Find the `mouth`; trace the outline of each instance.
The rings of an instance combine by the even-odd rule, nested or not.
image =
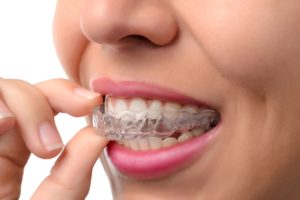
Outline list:
[[[100,134],[105,135],[108,139],[112,140],[108,145],[106,153],[114,167],[125,176],[145,180],[163,178],[179,171],[192,164],[195,160],[199,160],[206,150],[208,150],[220,126],[220,115],[216,110],[205,104],[194,99],[164,88],[159,87],[138,82],[131,82],[127,81],[115,82],[109,79],[100,78],[92,81],[91,87],[95,91],[105,95],[104,108],[104,114],[101,122],[98,118],[98,113],[94,119],[94,126],[99,129]]]

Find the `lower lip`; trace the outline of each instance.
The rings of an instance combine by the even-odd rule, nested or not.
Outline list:
[[[178,171],[191,164],[195,159],[199,160],[204,153],[208,148],[212,142],[212,140],[219,131],[220,122],[216,127],[209,131],[209,132],[182,143],[166,148],[156,150],[142,151],[135,151],[127,148],[121,145],[116,142],[112,142],[108,145],[107,149],[107,153],[113,165],[117,168],[119,172],[126,176],[131,177],[142,180],[146,180],[162,178],[170,175]]]

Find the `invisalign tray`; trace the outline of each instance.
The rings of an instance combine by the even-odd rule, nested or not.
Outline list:
[[[145,137],[152,136],[163,138],[169,137],[176,132],[184,132],[192,129],[199,128],[206,130],[215,125],[219,119],[219,114],[215,111],[211,109],[204,108],[200,108],[197,113],[190,113],[183,109],[179,113],[175,119],[171,119],[162,111],[159,116],[154,119],[149,117],[149,113],[146,111],[138,112],[133,112],[128,110],[116,113],[112,112],[109,112],[107,108],[110,96],[106,96],[104,104],[95,108],[93,114],[93,126],[97,129],[100,134],[106,137],[110,140],[128,140]]]

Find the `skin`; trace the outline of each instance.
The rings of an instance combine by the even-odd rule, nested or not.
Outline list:
[[[128,180],[113,172],[106,166],[111,180],[113,192],[116,199],[146,199],[198,199],[252,200],[279,199],[296,200],[300,195],[300,126],[298,122],[300,115],[300,66],[300,29],[299,25],[300,11],[300,2],[296,0],[247,0],[239,1],[231,0],[191,1],[169,0],[136,1],[130,0],[58,0],[54,24],[54,38],[58,56],[71,80],[51,80],[35,85],[16,80],[0,79],[1,102],[11,115],[0,119],[0,167],[0,182],[5,182],[7,187],[0,187],[0,197],[17,198],[23,170],[30,152],[45,158],[53,157],[59,153],[61,148],[49,151],[42,143],[36,130],[41,122],[47,120],[54,126],[53,116],[60,111],[79,116],[85,116],[100,100],[99,95],[92,98],[78,97],[73,90],[81,85],[89,89],[91,79],[97,77],[108,77],[115,80],[126,80],[141,81],[166,87],[213,105],[220,112],[222,119],[221,129],[213,144],[203,156],[183,170],[162,179],[151,181]],[[90,127],[80,131],[70,142],[49,175],[34,194],[33,199],[83,199],[88,191],[92,166],[99,156],[107,141],[95,134]],[[89,150],[85,152],[78,151],[81,145],[90,145]],[[15,99],[24,97],[28,100],[20,102]],[[83,156],[82,164],[74,165]],[[79,175],[77,181],[73,181],[74,174]],[[31,115],[30,123],[24,113]],[[20,107],[25,109],[20,112]]]
[[[0,103],[0,184],[1,182],[0,195],[1,199],[19,199],[23,170],[31,153],[45,159],[54,157],[61,153],[49,176],[43,181],[31,199],[82,199],[88,192],[92,169],[93,166],[107,143],[107,140],[95,133],[94,129],[90,127],[86,127],[79,131],[65,146],[62,152],[63,144],[55,126],[54,117],[59,112],[67,113],[74,116],[83,116],[88,114],[92,108],[100,102],[99,95],[91,92],[70,81],[61,79],[48,80],[35,85],[31,85],[23,81],[19,80],[6,79],[0,78],[0,85],[1,94]],[[82,146],[89,147],[82,151]],[[73,179],[75,173],[78,179]],[[85,161],[80,161],[83,156]],[[44,127],[41,135],[41,127]],[[53,127],[51,131],[49,125]],[[44,123],[48,124],[45,128]],[[47,136],[46,139],[42,135]]]
[[[97,77],[108,77],[115,80],[131,80],[151,83],[172,89],[215,106],[222,116],[221,130],[214,144],[203,157],[184,170],[163,179],[145,182],[127,180],[114,173],[110,173],[116,198],[123,199],[247,199],[252,200],[275,199],[298,199],[300,188],[300,127],[297,122],[300,116],[300,81],[299,77],[300,71],[300,30],[299,26],[300,12],[300,3],[295,0],[282,1],[270,0],[249,0],[237,1],[233,0],[191,1],[167,0],[163,1],[103,0],[59,0],[54,26],[54,36],[58,55],[68,75],[74,80],[89,88],[90,79]]]

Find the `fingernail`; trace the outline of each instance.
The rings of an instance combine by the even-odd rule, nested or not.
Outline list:
[[[100,96],[100,94],[95,92],[93,92],[84,88],[78,87],[80,88],[76,88],[74,89],[74,93],[78,96],[89,99],[93,99]]]
[[[47,121],[45,121],[39,125],[39,132],[41,140],[43,144],[49,152],[50,151],[51,151],[62,148],[64,146],[61,138],[57,130]]]
[[[9,110],[5,104],[4,104],[2,100],[0,100],[0,120],[3,119],[8,118],[12,118],[13,116],[13,115]]]

